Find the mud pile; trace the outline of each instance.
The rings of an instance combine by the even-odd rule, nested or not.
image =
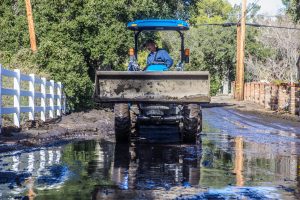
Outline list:
[[[48,144],[55,142],[59,142],[76,139],[97,139],[102,138],[108,140],[114,140],[114,128],[113,112],[109,110],[91,110],[87,112],[79,112],[66,115],[61,118],[53,119],[49,121],[44,122],[40,121],[29,121],[23,124],[21,128],[9,127],[4,127],[0,136],[0,152],[9,150],[18,149],[22,146],[36,146]]]

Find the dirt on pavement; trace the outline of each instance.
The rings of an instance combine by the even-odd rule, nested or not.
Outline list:
[[[269,117],[274,118],[295,122],[300,122],[300,116],[289,114],[288,112],[284,111],[275,111],[266,109],[262,106],[256,103],[248,101],[238,101],[232,98],[232,96],[228,95],[218,95],[220,96],[216,96],[212,97],[211,101],[212,102],[208,105],[204,107],[225,107],[231,109],[237,110],[244,113],[253,114],[258,115],[263,118],[267,118]]]
[[[8,127],[3,127],[0,136],[0,152],[19,149],[21,148],[28,147],[46,145],[54,143],[78,139],[99,139],[114,140],[114,128],[113,112],[110,110],[98,110],[94,109],[84,112],[78,112],[63,116],[63,117],[44,122],[40,121],[28,121],[23,124],[22,128]]]
[[[47,145],[56,142],[68,141],[78,139],[105,139],[110,141],[114,141],[114,117],[113,110],[109,109],[98,110],[94,109],[84,112],[77,112],[66,115],[60,118],[44,122],[40,121],[29,121],[24,124],[21,129],[13,127],[3,127],[0,136],[0,152],[35,146]],[[224,108],[237,110],[241,112],[258,115],[264,118],[277,118],[280,120],[286,120],[295,123],[300,122],[300,117],[285,113],[281,113],[264,109],[262,106],[251,102],[234,100],[231,96],[216,96],[212,98],[211,103],[203,107],[224,107]]]

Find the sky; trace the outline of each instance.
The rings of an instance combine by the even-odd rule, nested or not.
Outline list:
[[[274,15],[279,14],[279,10],[284,7],[281,0],[247,0],[247,4],[252,3],[257,1],[257,4],[261,6],[261,8],[259,12],[259,14],[261,14]],[[241,4],[242,0],[227,0],[232,4]]]

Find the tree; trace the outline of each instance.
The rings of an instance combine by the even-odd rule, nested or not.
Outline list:
[[[223,23],[227,21],[235,11],[228,1],[222,0],[204,0],[197,3],[196,11],[191,20],[192,27],[188,35],[191,39],[186,43],[191,49],[191,63],[187,68],[190,70],[206,70],[210,72],[211,76],[211,88],[212,94],[217,93],[221,87],[223,81],[228,82],[229,79],[234,79],[235,47],[236,47],[235,40],[235,29],[229,28],[206,26],[197,26],[202,24],[219,23]],[[228,84],[224,83],[223,86]]]
[[[246,68],[248,80],[253,81],[258,81],[262,80],[271,81],[277,80],[285,82],[295,82],[299,77],[296,63],[299,58],[300,40],[300,36],[299,31],[295,30],[288,29],[262,28],[258,37],[258,41],[271,50],[268,52],[260,52],[263,53],[267,53],[266,59],[261,59],[257,58],[258,55],[250,54],[249,58],[246,60],[247,66]],[[288,16],[284,16],[275,20],[269,20],[261,19],[258,23],[274,26],[288,26],[292,27],[293,23]]]
[[[235,80],[236,52],[236,27],[206,26],[205,24],[217,23],[234,22],[239,20],[240,7],[238,6],[233,7],[225,0],[204,0],[198,2],[190,21],[191,29],[186,34],[186,47],[191,49],[190,64],[186,65],[186,70],[206,70],[210,72],[211,76],[211,90],[212,94],[216,94],[221,88],[228,88],[229,82]],[[255,37],[258,33],[254,28],[247,28],[246,41],[246,55],[257,55],[260,59],[266,55],[264,52],[265,48],[257,41]],[[179,60],[177,50],[179,47],[175,45],[178,41],[178,36],[173,36],[169,34],[163,34],[162,37],[166,46],[171,52],[172,56]],[[250,14],[250,19],[255,16],[256,13],[259,8],[255,5],[250,5],[255,7]],[[172,52],[176,52],[175,56]]]
[[[292,16],[292,17],[295,22],[299,22],[300,20],[300,0],[282,0],[283,4],[286,6],[287,12],[288,14]]]
[[[68,99],[69,105],[71,109],[80,110],[91,106],[92,102],[91,99],[93,90],[94,72],[97,67],[103,70],[117,70],[124,69],[124,63],[126,62],[128,49],[133,45],[133,37],[132,32],[126,30],[126,23],[135,19],[156,18],[170,18],[186,16],[197,1],[193,0],[186,1],[168,0],[164,1],[160,0],[103,0],[99,1],[89,0],[84,1],[80,0],[56,0],[52,1],[40,0],[31,0],[32,4],[38,48],[38,53],[34,55],[35,59],[33,65],[38,66],[39,70],[50,74],[54,80],[63,82]],[[1,63],[10,63],[12,57],[24,48],[29,48],[29,40],[24,1],[17,1],[3,0],[0,6],[0,26],[1,30],[0,35],[0,55]]]
[[[249,81],[257,81],[264,80],[269,81],[292,82],[297,82],[300,77],[300,64],[297,64],[297,61],[300,60],[299,49],[300,51],[300,44],[299,31],[296,30],[269,28],[260,29],[260,33],[257,38],[263,45],[270,50],[261,52],[269,54],[263,59],[258,59],[256,55],[249,54],[249,59],[246,60],[247,66],[246,68],[247,72],[246,76]],[[277,26],[299,27],[296,22],[300,20],[300,0],[282,0],[282,1],[286,8],[286,15],[281,16],[274,20],[258,19],[258,23]]]
[[[195,11],[195,15],[191,18],[191,22],[192,24],[213,23],[221,23],[228,19],[229,16],[233,9],[231,5],[228,1],[224,0],[205,0],[197,2]]]

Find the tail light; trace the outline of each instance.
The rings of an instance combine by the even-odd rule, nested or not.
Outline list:
[[[185,63],[189,63],[190,49],[185,49],[184,52],[184,59]]]
[[[129,49],[129,54],[130,56],[134,56],[134,49],[132,48]]]

